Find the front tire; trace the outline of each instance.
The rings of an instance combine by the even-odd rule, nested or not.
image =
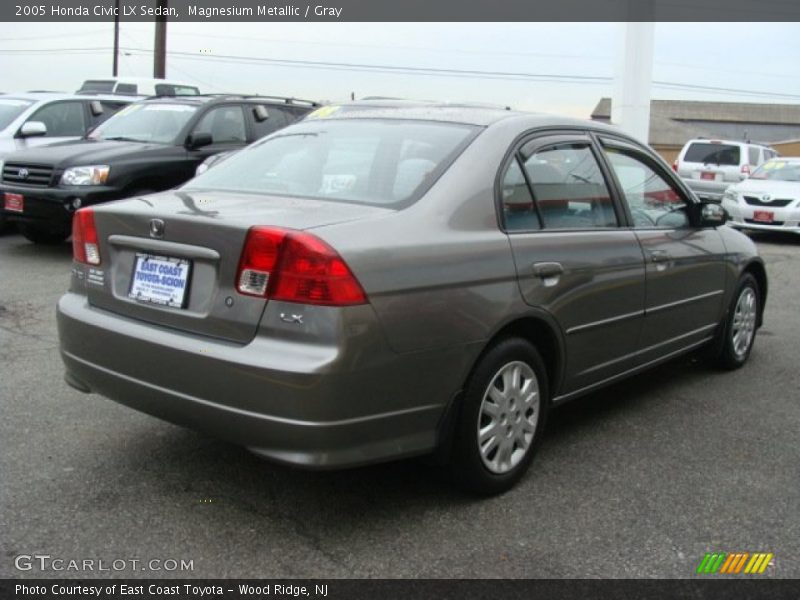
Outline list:
[[[533,345],[521,338],[506,338],[490,348],[480,360],[467,382],[457,426],[450,466],[456,483],[470,491],[487,495],[502,493],[514,486],[527,471],[540,441],[545,424],[549,399],[548,380],[544,363]]]
[[[755,278],[750,273],[745,273],[740,279],[730,307],[722,334],[723,335],[722,346],[717,361],[720,367],[731,370],[739,368],[745,364],[751,352],[755,338],[760,311],[760,300],[759,287]]]

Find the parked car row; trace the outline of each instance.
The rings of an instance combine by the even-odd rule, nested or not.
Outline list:
[[[730,225],[743,230],[767,230],[800,233],[800,158],[780,157],[776,151],[766,146],[745,142],[698,138],[687,142],[673,164],[673,168],[683,179],[699,198],[721,203],[731,216]]]
[[[80,96],[67,100],[51,101],[39,110],[20,111],[6,128],[8,138],[18,145],[14,153],[6,154],[0,164],[0,190],[3,196],[3,216],[15,223],[26,238],[37,243],[60,243],[70,236],[73,212],[78,208],[112,200],[174,188],[194,176],[197,167],[210,156],[238,149],[299,119],[316,107],[316,103],[279,97],[223,95],[169,95],[149,98],[132,103],[117,96]],[[28,132],[35,132],[42,141],[62,141],[44,146],[27,147]],[[16,108],[25,102],[24,97],[2,97],[0,107]],[[55,138],[49,134],[73,134]],[[85,119],[76,117],[79,110]]]

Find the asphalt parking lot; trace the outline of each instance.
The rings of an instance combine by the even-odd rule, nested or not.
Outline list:
[[[0,480],[0,577],[92,576],[87,572],[16,571],[13,558],[21,554],[44,554],[66,559],[192,559],[192,572],[143,572],[129,569],[100,575],[164,577],[691,577],[706,551],[764,551],[776,554],[766,576],[800,578],[800,394],[798,388],[800,333],[800,236],[754,235],[767,264],[771,287],[764,328],[759,332],[750,362],[738,372],[721,373],[687,357],[553,411],[545,441],[530,472],[518,487],[498,499],[475,499],[451,489],[438,471],[413,460],[342,472],[314,473],[273,465],[229,444],[158,421],[97,396],[82,395],[63,384],[53,306],[69,281],[70,246],[37,247],[13,233],[0,236]]]

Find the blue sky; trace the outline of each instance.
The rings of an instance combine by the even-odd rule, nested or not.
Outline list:
[[[497,103],[523,109],[587,117],[599,98],[611,94],[620,24],[610,23],[456,23],[387,24],[337,23],[211,23],[170,23],[168,77],[197,83],[204,91],[262,93],[334,101],[370,95]],[[653,81],[679,84],[679,89],[654,85],[653,98],[782,103],[800,103],[800,23],[658,23],[656,29]],[[75,90],[83,79],[111,75],[112,23],[0,23],[0,91],[42,89]],[[153,27],[150,23],[122,23],[121,45],[128,49],[120,59],[121,75],[150,76]],[[348,67],[285,65],[261,62],[246,63],[228,56],[381,66],[381,70],[352,70]],[[519,73],[550,76],[543,80],[485,73]],[[709,86],[743,91],[708,91],[690,86]],[[441,71],[412,72],[385,67],[437,69]],[[482,71],[468,77],[451,71]]]

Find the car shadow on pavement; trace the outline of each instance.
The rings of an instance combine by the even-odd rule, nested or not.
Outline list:
[[[4,248],[3,252],[4,256],[24,258],[50,260],[57,258],[63,258],[69,260],[72,258],[72,246],[71,241],[49,245],[32,243],[16,232],[11,231],[0,234],[0,237],[4,238]]]
[[[285,466],[260,459],[243,448],[188,430],[149,420],[142,422],[147,431],[128,431],[123,440],[105,448],[106,458],[114,461],[114,472],[127,474],[123,485],[132,485],[128,479],[130,472],[149,480],[145,484],[149,489],[168,487],[163,493],[192,507],[199,505],[267,519],[279,517],[303,528],[318,528],[332,534],[338,527],[367,528],[373,523],[402,515],[413,521],[428,510],[446,505],[452,508],[467,507],[488,500],[459,491],[449,482],[443,469],[430,465],[423,459],[410,459],[338,471],[312,471]],[[556,453],[599,423],[626,418],[624,414],[646,412],[650,402],[663,402],[672,385],[685,387],[696,379],[713,377],[714,371],[692,358],[682,358],[638,376],[558,407],[552,411],[543,442],[544,454],[552,447]],[[532,470],[511,494],[536,494],[537,460]],[[654,398],[655,389],[662,395],[661,401]]]

